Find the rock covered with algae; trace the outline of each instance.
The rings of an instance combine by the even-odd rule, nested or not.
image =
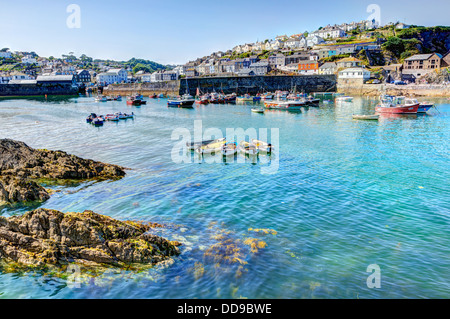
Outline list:
[[[87,266],[108,266],[125,267],[136,264],[145,265],[153,265],[166,261],[180,253],[179,248],[180,243],[147,233],[152,227],[162,227],[162,225],[128,221],[121,221],[89,211],[81,213],[65,213],[55,210],[40,208],[33,211],[28,212],[21,216],[15,216],[7,218],[0,216],[0,259],[7,262],[12,262],[31,267],[62,266],[71,263],[83,264]]]
[[[119,166],[99,162],[88,159],[85,159],[59,151],[42,150],[34,149],[22,142],[9,139],[0,139],[0,205],[10,204],[16,202],[43,201],[49,199],[49,192],[35,181],[40,180],[51,180],[55,181],[68,180],[79,180],[96,179],[101,180],[122,178],[125,174],[125,169]]]

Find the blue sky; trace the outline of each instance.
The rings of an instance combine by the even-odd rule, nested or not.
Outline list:
[[[184,0],[119,0],[102,1],[98,0],[37,0],[0,0],[0,46],[22,51],[34,51],[42,56],[60,56],[72,51],[78,56],[84,53],[92,57],[106,59],[127,60],[133,57],[147,59],[166,64],[180,64],[215,51],[229,49],[238,44],[249,43],[283,34],[289,35],[306,31],[315,31],[318,27],[330,24],[364,20],[371,14],[366,11],[368,5],[374,3],[380,6],[382,23],[401,21],[406,23],[429,26],[449,24],[450,1],[446,0],[331,0],[316,1],[258,0],[249,1],[243,0]],[[69,4],[77,4],[81,10],[81,28],[67,28],[66,21],[70,14],[65,11]]]

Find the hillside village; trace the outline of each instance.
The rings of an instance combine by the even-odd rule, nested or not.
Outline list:
[[[151,61],[134,59],[124,62],[105,60],[95,60],[83,54],[77,58],[72,52],[59,58],[50,58],[39,57],[35,52],[12,52],[6,48],[0,50],[0,84],[23,84],[44,81],[71,81],[80,87],[97,86],[106,86],[113,83],[156,82],[174,81],[181,78],[276,75],[311,75],[315,74],[336,75],[342,83],[379,83],[386,82],[421,83],[434,81],[429,73],[445,75],[438,77],[441,81],[448,81],[450,61],[450,27],[436,27],[428,28],[395,23],[380,26],[373,20],[324,26],[315,31],[291,35],[281,35],[271,39],[238,45],[226,51],[219,51],[178,66],[165,66]]]

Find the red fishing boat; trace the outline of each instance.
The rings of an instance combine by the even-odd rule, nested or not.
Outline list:
[[[410,104],[410,101],[404,101],[404,99],[400,97],[386,96],[381,96],[381,102],[375,109],[377,113],[401,114],[417,114],[418,109],[420,104],[415,102]]]

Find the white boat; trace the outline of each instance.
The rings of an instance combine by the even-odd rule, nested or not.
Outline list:
[[[222,150],[223,145],[226,144],[226,140],[224,138],[224,140],[216,142],[211,143],[206,145],[201,146],[195,149],[195,151],[196,153],[201,155],[206,154],[213,154],[221,152]]]
[[[232,142],[233,143],[226,143],[226,144],[222,146],[222,154],[225,156],[231,156],[236,154],[237,152],[237,147],[236,143]]]
[[[306,101],[283,101],[277,100],[275,101],[265,102],[264,104],[267,109],[290,110],[299,110],[306,105]]]
[[[221,139],[208,140],[204,140],[200,142],[198,142],[186,143],[187,149],[191,151],[194,151],[198,148],[212,143],[216,143],[225,141],[225,138],[221,138]]]
[[[255,145],[259,152],[262,153],[272,153],[272,151],[274,150],[274,146],[273,148],[272,144],[262,141],[254,139],[251,139],[251,144]]]
[[[379,119],[379,115],[375,114],[373,115],[353,115],[352,118],[358,120],[377,120]]]
[[[241,141],[239,144],[239,151],[247,155],[256,156],[259,152],[258,148],[253,144],[245,141]]]
[[[108,100],[106,96],[97,96],[95,99],[96,102],[107,102],[107,100]]]
[[[264,113],[264,109],[262,108],[252,108],[251,111],[255,113]]]
[[[353,101],[353,97],[349,96],[338,96],[340,97],[336,97],[335,101],[338,102],[351,102]]]

